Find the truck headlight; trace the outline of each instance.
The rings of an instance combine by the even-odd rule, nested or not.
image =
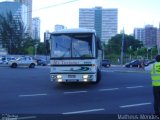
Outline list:
[[[61,79],[62,77],[62,75],[57,75],[57,79]]]
[[[87,79],[88,77],[88,75],[83,75],[83,79]]]
[[[58,82],[62,82],[63,80],[62,79],[58,79]]]
[[[84,79],[84,82],[87,82],[88,80],[89,79]]]

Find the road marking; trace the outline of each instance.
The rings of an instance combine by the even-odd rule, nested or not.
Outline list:
[[[48,94],[31,94],[29,95],[19,95],[19,97],[31,97],[40,96],[44,96]]]
[[[141,88],[145,86],[133,86],[131,87],[125,87],[129,89],[136,88]]]
[[[30,119],[34,119],[38,117],[34,116],[28,116],[26,117],[20,117],[16,119],[19,120],[25,120],[26,118],[26,120]]]
[[[99,91],[107,91],[118,90],[120,88],[112,88],[108,89],[99,89]]]
[[[97,109],[87,110],[79,111],[71,112],[61,113],[64,114],[75,114],[86,113],[91,112],[104,111],[106,109],[100,108],[102,109]]]
[[[116,72],[113,70],[101,70],[101,72]]]
[[[81,93],[85,93],[89,91],[74,91],[72,92],[64,92],[64,94],[72,94]]]
[[[138,104],[125,105],[119,107],[121,108],[134,107],[138,106],[142,106],[151,104],[153,103],[140,103]]]

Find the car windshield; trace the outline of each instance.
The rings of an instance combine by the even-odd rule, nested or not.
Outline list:
[[[52,45],[52,52],[51,57],[54,58],[91,58],[95,57],[94,50],[94,39],[92,40],[93,35],[91,34],[61,34],[59,35],[53,35],[52,40],[53,38]]]

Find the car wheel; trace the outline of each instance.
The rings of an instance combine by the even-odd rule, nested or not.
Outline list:
[[[35,66],[34,62],[33,64],[32,62],[29,66],[29,68],[34,68]]]
[[[15,63],[14,63],[10,66],[13,68],[17,68],[17,64]]]

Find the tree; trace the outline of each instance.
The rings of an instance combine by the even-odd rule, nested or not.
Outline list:
[[[45,43],[39,43],[37,48],[37,52],[38,54],[42,54],[45,55],[46,53],[46,48]]]
[[[23,45],[23,50],[21,50],[25,53],[23,54],[27,54],[34,55],[35,51],[35,46],[34,48],[35,43],[33,39],[29,38],[31,39],[26,40]]]
[[[116,63],[119,58],[120,58],[122,46],[122,34],[117,34],[117,35],[113,37],[109,40],[107,45],[106,45],[104,49],[106,58],[112,59],[113,61],[113,58]],[[124,34],[124,49],[123,47],[124,53],[126,55],[123,55],[127,58],[130,58],[131,55],[134,56],[138,53],[134,52],[138,50],[136,49],[141,49],[139,48],[143,47],[143,45],[141,41],[135,39],[133,36]]]

